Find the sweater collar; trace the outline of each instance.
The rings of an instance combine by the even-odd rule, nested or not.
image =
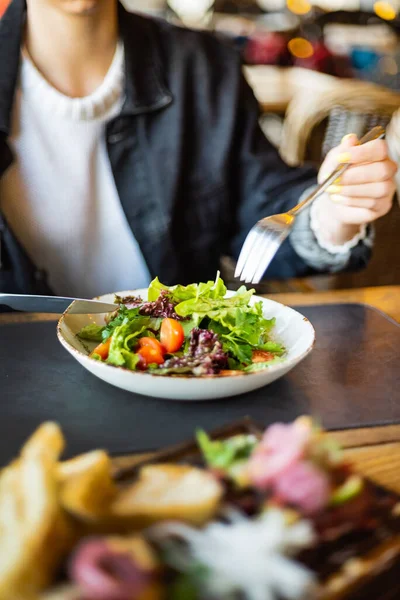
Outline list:
[[[153,22],[149,19],[127,12],[119,3],[119,19],[120,35],[125,47],[125,101],[122,112],[127,115],[138,114],[155,111],[169,105],[172,101],[172,96],[162,76],[162,67],[161,50],[156,38]],[[22,35],[26,11],[26,0],[13,0],[0,22],[0,131],[7,135],[10,131],[12,109],[19,70]]]

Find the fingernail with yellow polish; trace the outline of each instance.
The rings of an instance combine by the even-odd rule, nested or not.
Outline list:
[[[355,134],[353,133],[348,133],[350,134],[346,134],[342,139],[342,143],[343,143],[349,140],[355,136]]]
[[[327,192],[330,194],[340,194],[342,187],[338,185],[332,185],[327,188]]]
[[[352,158],[352,156],[349,152],[345,152],[338,155],[338,162],[342,164],[351,162]]]

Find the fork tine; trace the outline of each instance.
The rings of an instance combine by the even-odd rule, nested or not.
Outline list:
[[[290,231],[288,229],[279,233],[277,233],[270,235],[270,240],[268,246],[265,250],[263,255],[261,256],[258,268],[254,275],[252,282],[257,285],[261,280],[265,272],[277,253],[282,244],[289,235]]]
[[[252,280],[252,284],[259,284],[262,278],[278,249],[278,248],[271,244],[271,251],[265,254],[265,258],[261,261],[259,267],[254,276]]]
[[[257,234],[254,226],[248,234],[246,238],[241,251],[239,257],[235,271],[235,278],[240,277],[241,279],[242,272],[248,259],[251,250],[257,238]]]
[[[242,278],[248,283],[252,282],[252,278],[257,270],[260,260],[269,244],[270,234],[267,232],[259,231],[257,237],[257,241],[254,245],[252,249],[242,273]]]
[[[256,270],[251,283],[259,284],[265,272],[272,261],[280,246],[285,236],[270,236],[269,241],[261,257],[257,270]]]
[[[264,230],[257,230],[257,239],[255,243],[252,248],[242,272],[242,278],[247,282],[251,281],[251,279],[255,272],[258,264],[260,260],[260,254],[263,252],[266,240]]]

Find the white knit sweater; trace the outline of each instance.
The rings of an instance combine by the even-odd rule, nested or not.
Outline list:
[[[86,98],[70,98],[58,93],[40,74],[27,55],[23,55],[19,82],[14,109],[12,134],[10,141],[16,160],[0,182],[1,209],[13,230],[36,265],[48,273],[50,285],[56,294],[89,297],[108,292],[146,287],[149,282],[149,274],[142,255],[128,225],[120,203],[106,151],[105,136],[105,124],[120,111],[123,99],[124,67],[124,45],[119,44],[112,64],[101,86]]]

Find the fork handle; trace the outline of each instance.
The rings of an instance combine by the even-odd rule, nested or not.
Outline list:
[[[351,165],[350,163],[346,163],[340,165],[308,196],[301,202],[289,211],[288,212],[291,216],[296,216],[306,208],[317,198],[327,190],[327,188],[335,182],[337,178],[341,176]],[[371,130],[359,140],[359,145],[361,145],[377,139],[383,139],[385,136],[385,131],[380,125]]]

